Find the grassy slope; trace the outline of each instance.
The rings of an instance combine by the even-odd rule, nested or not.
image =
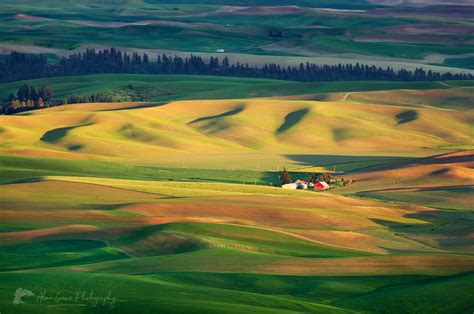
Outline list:
[[[3,184],[0,205],[2,220],[0,238],[2,295],[9,295],[21,285],[38,294],[47,287],[48,294],[75,295],[76,291],[92,290],[98,295],[110,293],[117,298],[114,309],[121,313],[133,309],[155,309],[162,312],[195,311],[219,312],[224,307],[230,312],[258,311],[263,312],[322,311],[326,312],[357,311],[407,311],[429,306],[446,311],[462,312],[470,309],[470,273],[474,266],[468,236],[472,215],[432,211],[423,207],[397,205],[309,192],[284,192],[273,188],[212,183],[152,182],[139,180],[162,179],[237,182],[243,177],[269,179],[260,171],[243,171],[145,167],[88,160],[68,160],[16,157],[1,157],[1,165],[6,181],[24,179],[14,184]],[[53,300],[36,305],[33,299],[25,298],[24,312],[41,310]],[[432,295],[441,303],[446,294],[446,284],[458,296],[456,301],[433,305]],[[88,304],[78,311],[102,311],[105,307],[95,308]],[[0,299],[4,308],[12,308],[10,297]],[[350,156],[340,161],[355,161],[354,165],[368,165]],[[9,271],[29,268],[27,277]],[[382,160],[378,157],[380,163],[392,162],[393,158]],[[58,311],[71,309],[60,306]],[[78,177],[84,173],[91,177]]]
[[[229,313],[246,313],[250,312],[269,313],[294,313],[304,311],[308,312],[323,311],[330,313],[348,313],[341,308],[306,301],[288,296],[275,296],[243,291],[233,291],[226,289],[207,288],[200,285],[191,285],[174,280],[164,280],[160,277],[146,276],[105,275],[97,274],[92,275],[59,273],[35,273],[28,276],[19,276],[1,275],[5,281],[11,282],[12,286],[19,285],[27,285],[31,282],[36,282],[31,289],[36,291],[47,282],[51,282],[53,288],[47,291],[53,293],[61,291],[61,295],[67,296],[71,295],[75,296],[76,290],[89,292],[92,288],[96,296],[107,296],[110,288],[111,298],[116,298],[112,311],[120,313],[128,313],[135,310],[144,311],[157,311],[161,313],[192,312],[221,313],[224,307]],[[85,301],[85,306],[76,310],[99,312],[110,310],[110,301],[104,304],[99,304],[95,309],[90,302]],[[31,312],[46,309],[50,301],[45,304],[35,305],[28,304],[21,310]],[[11,304],[2,299],[2,304],[7,308],[15,309]],[[60,307],[58,311],[70,310],[70,307]],[[153,293],[160,290],[159,294]],[[8,291],[8,286],[4,292]],[[130,287],[135,287],[131,291]]]
[[[260,171],[256,169],[247,170],[241,169],[228,170],[220,169],[200,169],[185,167],[161,167],[139,166],[123,163],[116,163],[104,161],[86,160],[75,160],[48,158],[32,158],[24,157],[2,156],[0,159],[0,167],[2,171],[2,177],[0,182],[5,182],[44,176],[85,176],[122,179],[147,180],[197,181],[206,182],[206,181],[234,183],[247,183],[254,184],[256,179],[258,184],[277,182],[277,174]]]
[[[433,207],[450,210],[454,209],[461,210],[472,211],[472,197],[470,197],[474,191],[473,185],[469,185],[465,186],[453,186],[441,187],[435,186],[430,188],[410,189],[410,188],[393,192],[389,191],[372,192],[370,191],[357,193],[359,196],[364,197],[374,198],[387,201],[393,201],[397,202],[422,204]]]
[[[397,165],[383,166],[372,166],[351,175],[361,182],[338,191],[343,194],[353,194],[363,197],[375,198],[387,201],[421,204],[447,210],[459,210],[472,211],[472,191],[474,184],[474,172],[472,168],[472,163],[474,151],[469,150],[447,154],[415,160],[402,162]]]
[[[93,290],[96,295],[111,293],[116,298],[115,311],[126,312],[133,308],[154,309],[166,312],[197,310],[212,312],[225,308],[230,312],[324,311],[379,310],[382,299],[386,300],[384,309],[404,311],[431,303],[430,298],[412,298],[414,289],[420,289],[419,296],[442,295],[446,283],[459,289],[469,284],[469,275],[453,275],[473,269],[473,257],[456,247],[425,245],[427,239],[410,240],[410,232],[387,229],[386,223],[430,229],[425,217],[407,218],[422,213],[427,209],[357,200],[315,193],[298,193],[293,196],[266,196],[266,188],[252,188],[251,194],[210,197],[199,194],[203,186],[215,186],[207,183],[185,184],[190,191],[196,188],[199,193],[176,199],[145,199],[143,195],[126,194],[142,189],[138,181],[127,181],[117,190],[103,190],[111,181],[100,179],[57,178],[40,182],[3,185],[4,196],[0,201],[4,227],[21,222],[22,231],[10,232],[6,229],[0,234],[2,263],[2,296],[11,295],[10,291],[22,285],[37,294],[47,288],[47,294],[75,295],[76,291]],[[469,305],[470,295],[461,289],[456,302],[446,303],[444,309],[448,311],[462,311]],[[335,243],[336,232],[329,241],[318,238],[317,231],[344,230],[345,223],[349,237],[342,237],[342,242]],[[39,304],[26,297],[27,302],[22,311],[38,311],[54,300]],[[104,306],[94,308],[88,303],[78,311],[102,311]],[[100,198],[88,191],[88,186],[78,182],[92,182]],[[12,308],[10,297],[0,297],[3,308]],[[7,270],[32,269],[27,275],[13,274]],[[44,190],[58,191],[43,200],[41,196]],[[61,229],[44,229],[41,220]],[[163,223],[169,217],[175,217],[176,223]],[[362,235],[374,238],[357,238],[354,228]],[[25,202],[25,198],[38,200],[34,203]],[[389,246],[391,250],[373,252]],[[89,205],[79,210],[78,204]],[[291,202],[292,208],[281,205]],[[395,301],[400,298],[406,299],[403,303]],[[7,210],[16,207],[17,213]],[[169,184],[169,191],[177,184]],[[436,239],[436,231],[429,238]],[[365,240],[367,247],[359,247]],[[70,190],[84,192],[74,194]]]
[[[89,160],[85,149],[96,141],[114,141],[115,148],[98,152],[125,154],[117,143],[138,148],[155,147],[157,143],[172,144],[163,134],[193,129],[200,131],[191,133],[205,143],[225,136],[217,145],[233,149],[249,143],[241,127],[258,119],[265,128],[265,139],[276,137],[280,146],[300,142],[302,133],[295,138],[290,135],[304,128],[305,123],[334,123],[349,110],[358,122],[375,116],[369,127],[388,130],[387,135],[420,136],[420,131],[437,119],[457,121],[450,130],[431,128],[440,137],[452,138],[464,134],[470,112],[459,113],[466,98],[466,89],[451,89],[438,83],[396,83],[352,84],[349,91],[396,88],[446,88],[432,93],[388,92],[384,104],[374,104],[378,94],[367,93],[313,94],[342,89],[345,83],[307,84],[257,80],[207,78],[201,86],[188,84],[188,77],[119,76],[116,81],[106,75],[90,76],[82,83],[79,78],[69,78],[62,84],[55,78],[59,95],[80,91],[85,94],[122,86],[125,81],[174,90],[172,98],[203,97],[212,94],[249,96],[258,88],[262,96],[299,94],[303,89],[308,95],[276,99],[180,102],[149,108],[136,103],[80,105],[55,108],[4,118],[8,124],[2,127],[4,149],[27,139],[14,153],[35,157],[40,150],[64,159],[5,156],[0,158],[2,177],[0,252],[4,295],[9,295],[21,285],[39,294],[46,286],[49,292],[69,295],[83,289],[117,297],[115,308],[119,313],[139,308],[169,312],[197,310],[217,313],[225,307],[229,312],[356,311],[404,311],[433,305],[429,294],[442,301],[446,284],[459,291],[457,301],[444,306],[442,310],[460,312],[469,309],[470,294],[465,292],[471,275],[457,274],[474,269],[468,234],[472,215],[432,211],[427,208],[383,203],[315,193],[286,192],[268,187],[231,185],[216,182],[238,183],[242,181],[264,183],[276,180],[275,173],[265,173],[263,168],[286,164],[305,170],[304,165],[318,165],[329,168],[334,164],[345,170],[403,161],[396,157],[298,154],[283,156],[261,152],[263,147],[256,145],[253,153],[205,155],[203,163],[195,153],[192,163],[186,153],[170,160],[175,167],[146,167],[123,163]],[[359,122],[352,124],[345,117],[344,125],[352,130],[334,130],[333,135],[339,146],[353,133],[362,138],[366,136]],[[410,110],[419,112],[415,119],[398,125],[397,114]],[[45,306],[28,300],[22,311],[39,311]],[[11,270],[29,269],[28,277],[12,275]],[[229,170],[192,169],[193,165],[224,168]],[[262,108],[278,115],[262,120]],[[165,165],[169,155],[162,159],[154,158],[152,165]],[[13,308],[9,297],[0,301],[4,308]],[[88,312],[104,310],[87,305],[81,309]],[[147,119],[158,132],[141,126]],[[448,101],[439,104],[433,100],[440,94]],[[189,150],[197,144],[195,139],[182,149]],[[85,146],[77,150],[66,149],[79,143]],[[171,179],[196,183],[162,182]],[[234,127],[239,137],[228,137]],[[122,118],[125,125],[109,123]],[[432,141],[429,136],[421,135],[422,141]],[[251,166],[254,170],[230,170]],[[409,94],[411,104],[404,103]],[[463,86],[469,82],[451,83]],[[10,84],[3,91],[16,87]],[[434,107],[423,107],[427,102]]]
[[[368,294],[363,303],[358,300],[344,302],[343,307],[348,304],[355,309],[367,309],[367,305],[373,310],[389,310],[407,311],[414,305],[427,306],[426,299],[409,297],[410,288],[413,283],[425,291],[419,291],[430,300],[435,294],[436,304],[431,303],[433,310],[439,309],[438,304],[446,311],[469,311],[469,290],[459,291],[456,302],[442,302],[447,296],[443,296],[444,289],[439,289],[444,284],[449,284],[456,292],[460,287],[468,285],[472,275],[457,276],[450,278],[434,278],[419,276],[398,276],[374,278],[360,277],[302,277],[226,274],[198,273],[161,273],[151,276],[129,276],[104,274],[31,273],[27,274],[1,274],[3,281],[11,282],[12,286],[27,286],[37,292],[47,281],[53,288],[48,293],[59,291],[64,295],[74,295],[77,289],[89,291],[93,289],[97,295],[106,296],[111,289],[111,296],[117,298],[113,312],[125,313],[135,309],[144,310],[155,309],[163,313],[185,311],[205,311],[209,313],[220,313],[224,306],[230,313],[243,313],[256,310],[260,313],[286,313],[308,311],[340,312],[342,308],[323,306],[336,295],[345,295],[350,301],[353,294],[382,290],[389,285],[400,286],[394,293],[380,293]],[[40,309],[46,309],[46,305],[30,305],[26,303],[21,310],[30,312]],[[10,298],[1,300],[7,309],[15,310]],[[9,287],[2,286],[2,296],[8,295]],[[105,311],[108,307],[100,306],[94,311]],[[351,284],[352,289],[346,291],[347,283]],[[182,295],[188,296],[187,301],[182,301]],[[130,299],[140,300],[132,305]],[[95,310],[89,304],[88,311]],[[136,287],[130,292],[129,286]],[[398,298],[403,298],[405,302],[400,302]],[[108,287],[104,287],[104,283],[109,283]],[[151,293],[160,290],[160,294]],[[29,301],[34,298],[24,298]]]
[[[162,101],[186,99],[215,99],[295,95],[319,93],[369,91],[409,89],[419,90],[438,89],[445,89],[452,87],[472,86],[474,83],[469,81],[449,82],[448,86],[438,82],[353,82],[349,84],[345,82],[329,82],[307,83],[272,80],[223,77],[201,76],[153,75],[105,74],[103,75],[91,75],[75,77],[48,78],[0,84],[0,98],[6,98],[11,92],[16,92],[19,86],[24,83],[36,86],[49,85],[54,88],[55,97],[59,99],[68,97],[72,95],[81,96],[88,96],[95,93],[106,93],[118,88],[122,88],[129,83],[137,86],[164,89],[174,94],[149,100]]]
[[[469,134],[472,112],[454,108],[449,110],[428,105],[432,98],[418,94],[414,104],[406,105],[399,102],[381,104],[362,98],[350,99],[351,94],[343,97],[327,95],[317,101],[311,100],[314,96],[289,99],[250,99],[177,101],[168,103],[146,105],[130,103],[104,104],[77,104],[29,112],[21,115],[0,117],[2,124],[2,150],[7,154],[75,159],[96,158],[171,167],[232,168],[274,169],[283,165],[317,166],[344,163],[338,156],[326,163],[320,155],[357,155],[370,157],[346,161],[374,161],[370,156],[381,156],[426,155],[440,148],[446,148],[453,144],[465,147],[472,147],[472,138]],[[447,89],[453,102],[466,99],[465,88]],[[412,112],[414,118],[401,121],[399,117]],[[243,80],[247,87],[254,81]],[[194,153],[193,158],[189,159],[189,153]],[[301,112],[297,119],[292,117]],[[242,89],[235,92],[242,95]],[[124,152],[123,145],[129,148]]]

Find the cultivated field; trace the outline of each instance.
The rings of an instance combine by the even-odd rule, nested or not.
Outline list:
[[[89,0],[61,1],[3,0],[0,4],[0,65],[4,70],[0,88],[0,144],[0,313],[443,313],[474,313],[474,85],[469,76],[446,74],[474,74],[474,28],[472,0]],[[327,191],[291,189],[302,181],[311,181],[321,187],[332,185]],[[80,60],[60,59],[95,48]],[[154,64],[162,54],[170,55],[172,61]],[[192,54],[199,57],[183,62],[173,56],[187,58]],[[243,76],[280,78],[285,80],[257,79]],[[32,57],[28,54],[43,53],[46,57]],[[40,77],[22,82],[14,79]]]
[[[339,87],[341,83],[312,84],[304,83],[283,83],[279,81],[234,79],[202,81],[202,98],[209,93],[235,95],[240,93],[248,97],[252,90],[260,88],[260,95],[265,96],[278,91],[279,95],[293,94],[304,89],[309,94],[297,96],[248,98],[221,100],[167,100],[198,97],[199,85],[183,81],[183,77],[174,77],[176,81],[166,80],[166,76],[156,77],[154,82],[140,83],[148,77],[123,75],[121,79],[134,79],[133,84],[147,84],[151,88],[171,90],[171,95],[155,102],[129,103],[76,104],[23,113],[18,115],[0,117],[1,125],[0,151],[7,156],[27,156],[74,159],[93,159],[172,167],[268,170],[285,166],[300,167],[318,165],[333,167],[348,162],[359,162],[396,157],[426,156],[458,148],[468,149],[473,147],[471,128],[474,117],[471,111],[464,111],[465,106],[472,100],[470,82],[451,83],[447,86],[436,83],[387,83],[362,86],[360,90],[407,87],[444,88],[430,90],[359,92],[355,83],[347,93],[323,93]],[[98,80],[107,76],[87,76],[79,83],[80,78],[67,79],[58,85],[58,94],[65,95],[97,92],[125,85],[123,81],[108,81],[109,85],[93,85]],[[20,83],[8,83],[0,87],[6,95],[15,89]],[[344,166],[339,170],[350,170]]]
[[[126,312],[134,308],[153,309],[167,312],[186,311],[218,311],[224,306],[229,312],[254,311],[317,311],[342,312],[362,310],[377,311],[381,310],[406,311],[418,306],[426,306],[431,297],[437,296],[433,308],[443,305],[446,311],[460,311],[472,306],[470,293],[465,289],[470,286],[474,261],[469,232],[465,229],[472,220],[472,214],[459,219],[453,215],[449,217],[449,228],[440,228],[437,222],[448,218],[436,210],[421,206],[393,204],[304,191],[284,195],[279,188],[211,183],[175,183],[76,177],[56,177],[52,176],[2,186],[1,248],[2,308],[15,310],[9,292],[21,285],[35,292],[46,290],[48,294],[70,295],[83,290],[105,295],[110,291],[116,300],[114,311]],[[30,299],[24,310],[39,311],[48,309],[54,302],[37,303]],[[458,292],[456,303],[447,302],[446,285]],[[417,299],[413,297],[414,290],[420,289]],[[182,301],[183,292],[189,301]],[[101,305],[96,311],[106,310]],[[399,298],[407,300],[400,305]]]
[[[191,85],[185,85],[182,77],[150,80],[142,76],[121,76],[133,82],[174,91],[168,100],[140,103],[73,104],[1,117],[0,267],[0,307],[6,311],[17,311],[19,305],[12,305],[12,295],[19,286],[34,292],[36,297],[23,297],[22,312],[54,311],[101,312],[159,311],[164,312],[255,312],[261,313],[320,312],[472,312],[472,287],[474,269],[472,191],[474,183],[472,151],[445,153],[458,147],[472,148],[472,111],[469,107],[471,83],[353,84],[348,91],[331,92],[343,83],[309,84],[259,80],[203,78],[202,94],[225,91],[240,98],[208,100],[200,98]],[[344,171],[339,175],[359,180],[355,184],[325,192],[293,191],[273,187],[283,166],[288,167],[293,178],[308,178],[311,171]],[[105,75],[53,80],[62,96],[108,90],[125,84],[126,80],[96,84]],[[93,306],[93,301],[81,296],[82,291],[105,299]],[[6,94],[20,83],[2,85],[1,90]],[[252,90],[259,90],[261,98],[248,98]],[[56,301],[46,296],[61,296]]]

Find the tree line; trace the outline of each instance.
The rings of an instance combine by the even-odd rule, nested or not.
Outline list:
[[[3,104],[0,108],[0,114],[11,114],[23,111],[42,108],[48,107],[54,105],[52,97],[53,97],[53,91],[51,87],[47,86],[43,86],[37,90],[34,86],[24,84],[19,87],[16,93],[12,93],[4,100]]]
[[[18,89],[16,93],[11,93],[7,98],[3,100],[3,104],[0,105],[0,114],[12,114],[20,112],[44,108],[66,104],[101,102],[112,102],[113,100],[111,96],[98,93],[87,96],[77,96],[73,95],[65,99],[58,100],[53,98],[54,93],[52,88],[49,86],[43,86],[37,89],[33,85],[23,84]]]
[[[149,74],[180,74],[226,76],[275,79],[308,82],[331,81],[425,81],[456,80],[470,80],[474,78],[472,74],[453,73],[449,72],[443,73],[418,68],[413,71],[404,69],[396,70],[389,66],[385,68],[356,63],[354,64],[321,65],[313,63],[302,63],[297,66],[284,66],[274,63],[268,63],[261,66],[251,66],[247,64],[239,63],[231,64],[227,56],[221,60],[215,56],[207,60],[195,55],[184,58],[176,56],[158,55],[155,62],[151,62],[147,53],[141,55],[135,52],[131,54],[112,48],[103,50],[88,49],[81,53],[75,53],[63,58],[57,63],[49,63],[45,55],[39,54],[27,54],[15,52],[0,60],[0,82],[6,82],[45,77],[110,73]]]

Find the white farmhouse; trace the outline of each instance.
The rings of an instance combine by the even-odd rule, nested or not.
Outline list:
[[[286,184],[282,185],[282,188],[285,189],[289,189],[296,190],[298,188],[298,184],[296,183],[288,183],[290,184]]]

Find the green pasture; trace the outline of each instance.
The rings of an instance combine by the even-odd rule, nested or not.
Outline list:
[[[258,184],[267,184],[278,179],[278,173],[271,173],[263,171],[251,170],[237,170],[209,169],[159,167],[155,167],[134,165],[91,160],[75,160],[44,158],[10,157],[0,156],[0,168],[2,173],[1,182],[28,180],[44,176],[88,176],[93,177],[138,180],[159,180],[182,181],[211,182],[242,183],[254,184],[256,179]]]
[[[14,181],[23,182],[34,181],[46,176],[58,176],[91,177],[117,179],[140,180],[173,181],[183,181],[252,184],[256,183],[260,185],[278,184],[280,172],[275,169],[268,171],[261,169],[246,169],[237,168],[232,170],[228,169],[176,167],[160,167],[146,166],[91,160],[74,160],[51,158],[37,158],[9,156],[0,156],[0,170],[2,174],[0,183],[6,183]],[[361,156],[300,155],[288,155],[287,158],[298,164],[289,169],[290,173],[294,178],[307,179],[315,172],[330,171],[335,167],[337,171],[350,171],[376,165],[405,161],[411,158],[395,157]],[[313,170],[313,166],[320,167]]]
[[[166,101],[190,99],[219,99],[297,95],[323,93],[332,93],[411,89],[424,90],[474,86],[474,81],[450,81],[448,86],[435,82],[366,82],[362,81],[352,82],[317,82],[313,83],[293,82],[274,80],[226,77],[167,75],[108,74],[65,77],[47,78],[0,84],[0,98],[4,100],[11,92],[15,93],[20,85],[27,84],[37,87],[48,85],[54,89],[54,98],[65,99],[72,95],[79,96],[87,96],[98,93],[108,94],[121,89],[125,89],[128,84],[143,88],[155,88],[168,91],[171,95],[155,96],[145,100],[152,101]]]
[[[472,284],[472,273],[445,277],[431,276],[384,276],[338,277],[294,276],[281,276],[254,274],[224,274],[199,272],[177,273],[158,273],[141,276],[112,274],[71,273],[63,272],[34,272],[32,273],[1,273],[0,278],[4,284],[0,287],[2,308],[11,311],[18,311],[20,306],[23,313],[29,313],[40,310],[56,313],[100,313],[107,312],[128,313],[132,311],[158,311],[162,313],[170,313],[196,311],[204,311],[208,313],[220,313],[223,307],[230,313],[246,313],[250,312],[271,313],[321,312],[330,313],[352,313],[357,312],[396,311],[407,312],[415,305],[422,313],[427,307],[435,313],[448,312],[468,312],[472,310],[471,295],[468,289],[461,289]],[[89,296],[92,289],[97,297],[107,297],[110,290],[110,298],[94,307],[80,297],[77,302],[86,306],[69,307],[59,305],[53,301],[46,302],[45,298],[24,297],[25,304],[12,306],[12,296],[18,287],[25,288],[40,296],[56,295],[58,293],[65,298],[71,296],[75,299],[76,295],[85,291]],[[457,294],[455,302],[451,301],[444,288],[448,288]],[[410,293],[414,289],[419,292],[415,295]]]

